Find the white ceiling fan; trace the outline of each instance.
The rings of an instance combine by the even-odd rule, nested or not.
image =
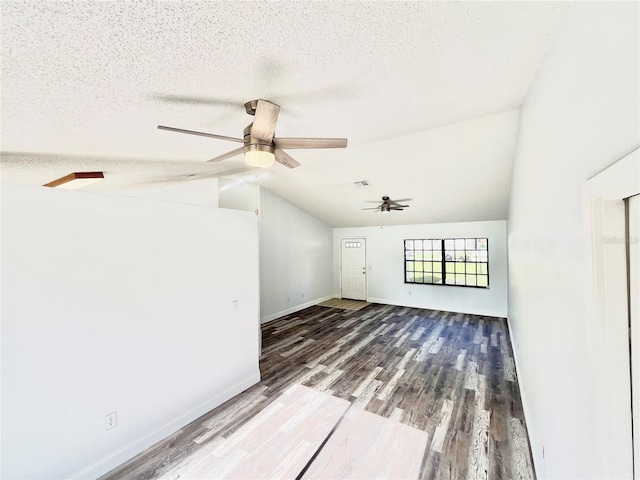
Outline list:
[[[243,138],[238,138],[159,125],[159,129],[214,138],[241,143],[243,146],[209,160],[207,162],[218,162],[244,153],[246,163],[254,167],[270,167],[276,162],[293,169],[301,164],[283,150],[285,149],[308,149],[331,148],[345,148],[347,144],[347,138],[287,138],[275,137],[275,129],[280,109],[280,106],[266,100],[258,99],[245,103],[245,109],[248,114],[255,116],[254,121],[244,129]]]

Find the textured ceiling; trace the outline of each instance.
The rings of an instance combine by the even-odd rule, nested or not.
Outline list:
[[[228,176],[245,169],[241,158],[210,165],[206,160],[237,147],[234,143],[157,130],[159,124],[238,137],[251,119],[242,108],[243,102],[261,97],[282,105],[276,136],[348,137],[350,146],[344,151],[326,150],[288,151],[303,164],[292,171],[278,165],[259,177],[243,171],[244,179],[256,182],[334,226],[380,224],[380,216],[360,210],[382,195],[412,198],[410,209],[392,213],[390,223],[485,220],[506,218],[519,105],[570,4],[551,2],[149,2],[2,2],[2,181],[42,184],[75,170],[104,169],[106,179],[85,189],[116,192],[132,188],[148,188],[162,180],[190,181],[192,173]],[[370,187],[356,187],[352,182],[368,179]]]

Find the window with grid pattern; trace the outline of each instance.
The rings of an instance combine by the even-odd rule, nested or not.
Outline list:
[[[449,285],[482,288],[489,288],[488,249],[488,238],[449,238],[447,239],[409,239],[404,241],[404,259],[405,283]]]

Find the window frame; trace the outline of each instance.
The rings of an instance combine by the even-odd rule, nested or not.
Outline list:
[[[453,237],[451,238],[438,238],[422,239],[412,238],[403,240],[403,283],[411,285],[429,285],[471,288],[486,289],[490,289],[489,246],[489,237]],[[427,241],[431,242],[436,241],[440,242],[441,247],[440,250],[441,260],[429,260],[434,263],[439,262],[441,266],[441,272],[442,274],[441,283],[408,281],[408,273],[416,273],[415,269],[411,271],[407,270],[407,262],[416,262],[415,255],[416,248],[407,249],[407,241],[413,242],[418,241],[422,242]],[[468,264],[466,263],[482,264],[486,265],[486,272],[487,286],[447,283],[447,264]],[[466,242],[464,251],[474,251],[479,252],[484,250],[479,249],[477,241],[483,239],[486,243],[486,261],[478,260],[468,260],[465,253],[465,261],[446,260],[446,241],[453,241],[455,250],[455,240]],[[476,248],[466,250],[467,240],[474,240]],[[476,279],[476,284],[479,275],[486,275],[483,273],[478,273],[476,267],[476,272],[471,274],[466,274],[466,266],[464,275],[473,275]],[[407,259],[407,251],[414,251],[414,259]],[[431,249],[431,252],[439,251]],[[419,261],[424,261],[424,259],[420,259]],[[429,274],[434,272],[425,272]],[[420,249],[424,252],[426,250]]]

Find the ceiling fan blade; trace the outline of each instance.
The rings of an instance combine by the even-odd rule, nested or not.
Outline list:
[[[236,168],[228,169],[216,170],[209,172],[204,172],[193,174],[187,176],[187,180],[196,180],[204,178],[217,178],[234,175],[251,171],[256,170],[256,168],[245,164],[246,165]]]
[[[400,211],[404,210],[404,208],[394,207],[390,207],[389,210]]]
[[[309,149],[332,148],[346,148],[348,140],[345,138],[273,138],[273,141],[276,147],[282,149]]]
[[[388,203],[392,204],[396,204],[399,205],[401,201],[402,202],[410,201],[413,199],[409,198],[406,198],[404,199],[388,200]]]
[[[300,163],[298,162],[292,157],[282,150],[276,149],[275,152],[275,160],[285,166],[289,168],[294,168],[300,166]]]
[[[242,106],[242,103],[236,100],[200,96],[182,95],[174,95],[154,94],[149,97],[154,100],[158,100],[162,102],[171,103],[205,105],[228,106],[237,107],[239,110]]]
[[[165,184],[170,185],[168,184],[182,183],[210,178],[217,178],[234,175],[254,170],[255,168],[248,166],[231,169],[221,169],[204,172],[200,172],[196,173],[166,176],[147,181],[134,184],[132,185],[161,186]]]
[[[361,209],[363,210],[380,210],[380,206],[377,207],[365,208]]]
[[[239,147],[241,148],[236,149],[216,157],[207,161],[208,162],[218,162],[235,156],[240,155],[244,153],[244,147]]]
[[[258,139],[271,143],[275,130],[276,124],[281,107],[265,100],[259,99],[257,103],[253,125],[251,129],[251,136]]]
[[[242,143],[244,143],[244,140],[238,138],[219,135],[182,129],[178,128],[159,125],[157,128],[163,130],[173,131],[173,132],[190,134],[214,138],[231,141]]]
[[[411,205],[404,205],[391,203],[390,206],[392,208],[400,207],[401,208],[406,208],[410,206]]]

